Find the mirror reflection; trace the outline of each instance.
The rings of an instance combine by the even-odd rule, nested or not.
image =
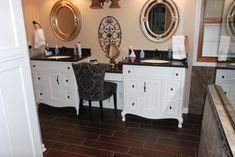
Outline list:
[[[150,29],[156,34],[162,34],[167,30],[169,29],[171,23],[172,17],[169,9],[166,5],[159,3],[152,7],[152,9],[150,10],[148,18],[149,24]]]
[[[81,16],[79,11],[77,7],[70,1],[65,0],[61,0],[57,2],[56,2],[51,11],[50,19],[51,23],[52,30],[53,30],[56,36],[60,39],[64,41],[69,41],[75,38],[78,34],[80,30],[81,26]]]
[[[235,40],[235,1],[231,6],[228,11],[227,17],[225,18],[227,18],[226,22],[228,33],[230,34],[231,38]]]
[[[176,6],[173,1],[169,0],[161,1],[163,0],[149,0],[143,7],[140,19],[142,29],[147,38],[155,42],[161,42],[167,39],[172,36],[176,29],[178,24],[178,18],[179,20],[178,12]]]

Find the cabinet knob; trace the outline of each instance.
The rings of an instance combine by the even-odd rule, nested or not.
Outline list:
[[[68,80],[65,81],[68,82]]]
[[[130,69],[129,71],[128,69],[128,73],[131,73]]]
[[[67,67],[68,71],[70,68],[71,67]]]
[[[223,80],[225,78],[223,74],[222,77]]]
[[[224,92],[225,96],[227,93],[228,92]]]
[[[170,106],[169,108],[171,111],[172,107],[172,106]]]
[[[67,99],[70,99],[70,96],[67,96]]]
[[[177,76],[180,74],[176,73],[176,77]]]
[[[33,65],[33,68],[37,66],[35,65]]]
[[[136,87],[134,86],[136,85],[132,85],[132,88]]]
[[[38,77],[38,80],[40,80],[40,77]]]
[[[175,89],[172,88],[169,90],[173,91]]]
[[[40,95],[41,96],[44,94],[41,92]]]
[[[133,106],[136,104],[132,103],[132,107]]]

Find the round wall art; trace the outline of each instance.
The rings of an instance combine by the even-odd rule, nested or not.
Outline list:
[[[121,45],[121,41],[122,37],[121,28],[118,22],[114,17],[110,16],[105,16],[100,23],[98,31],[98,37],[100,46],[105,53],[106,51],[106,46],[107,46],[111,43],[112,43],[119,47]]]

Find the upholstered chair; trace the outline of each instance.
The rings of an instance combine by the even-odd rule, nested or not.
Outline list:
[[[77,83],[79,96],[80,100],[79,105],[79,114],[80,116],[83,104],[83,100],[87,100],[89,103],[90,109],[92,101],[99,101],[101,118],[103,119],[103,100],[107,99],[113,96],[114,103],[114,107],[115,111],[117,108],[116,97],[117,85],[116,83],[108,82],[104,81],[105,73],[105,66],[100,64],[80,63],[76,64],[72,64]]]

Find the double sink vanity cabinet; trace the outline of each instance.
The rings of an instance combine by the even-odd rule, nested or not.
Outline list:
[[[122,110],[122,120],[126,121],[126,114],[132,114],[146,118],[155,119],[178,119],[178,127],[181,128],[183,121],[182,115],[185,83],[185,77],[187,65],[179,62],[172,62],[165,64],[153,64],[137,62],[131,63],[127,61],[123,61],[121,69],[114,71],[106,68],[105,80],[117,83],[117,108]],[[51,60],[40,58],[32,58],[31,62],[34,86],[37,104],[42,103],[55,107],[75,107],[78,115],[79,111],[79,98],[75,76],[71,65],[72,63],[89,62],[90,58],[90,55],[79,60]],[[112,98],[104,101],[104,107],[113,107],[113,101]],[[97,102],[92,102],[92,106],[98,106]],[[88,105],[88,102],[84,101],[84,105]]]
[[[177,119],[179,123],[178,122],[178,127],[181,128],[183,121],[182,115],[184,94],[185,78],[186,68],[168,67],[157,66],[135,65],[123,65],[123,74],[124,96],[124,105],[122,113],[122,120],[125,121],[126,114],[132,114],[147,118],[154,119]]]

